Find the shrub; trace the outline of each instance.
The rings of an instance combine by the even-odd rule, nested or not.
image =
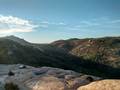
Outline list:
[[[6,83],[4,87],[5,89],[6,90],[19,90],[18,86],[16,84],[10,83]]]
[[[93,82],[95,80],[91,77],[87,77],[86,79],[91,82]]]
[[[8,76],[14,76],[14,73],[11,71],[9,71],[8,74]]]

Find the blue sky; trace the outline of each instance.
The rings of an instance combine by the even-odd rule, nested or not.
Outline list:
[[[0,36],[13,35],[23,38],[31,42],[42,43],[46,43],[61,39],[78,38],[89,38],[109,36],[120,36],[120,0],[0,0]]]

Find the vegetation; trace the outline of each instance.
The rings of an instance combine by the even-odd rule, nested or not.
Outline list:
[[[11,71],[9,71],[8,74],[8,76],[14,76],[14,73]]]
[[[16,84],[10,83],[6,83],[4,87],[5,89],[6,90],[19,90],[19,88]]]

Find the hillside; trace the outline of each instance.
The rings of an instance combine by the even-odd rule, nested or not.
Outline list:
[[[60,48],[64,48],[65,50],[69,52],[70,51],[74,48],[81,44],[83,41],[84,43],[84,40],[76,39],[78,38],[74,38],[72,39],[64,40],[60,40],[52,42],[51,44]]]
[[[74,65],[75,58],[69,54],[68,54],[60,49],[60,50],[56,48],[52,47],[54,46],[44,45],[39,45],[43,48],[39,48],[39,47],[32,44],[28,45],[23,45],[19,43],[9,39],[3,38],[1,38],[0,41],[0,63],[6,64],[10,64],[19,63],[26,64],[34,66],[48,66],[64,68],[69,69],[74,69],[79,66],[75,64]],[[72,64],[72,68],[71,66]]]
[[[120,68],[120,37],[106,37],[104,38],[95,38],[91,39],[93,38],[87,39],[76,39],[62,40],[56,41],[52,43],[52,45],[65,49],[65,50],[74,55],[82,58],[85,60],[88,60],[99,63],[110,66],[116,68]]]

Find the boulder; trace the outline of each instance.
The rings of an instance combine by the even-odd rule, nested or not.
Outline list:
[[[79,87],[77,90],[120,90],[120,80],[102,80],[100,81],[96,81],[84,86]]]
[[[45,77],[35,78],[31,80],[26,82],[28,84],[25,84],[33,90],[68,90],[68,89],[65,85],[64,81],[61,80],[55,77],[49,76],[43,76]]]

